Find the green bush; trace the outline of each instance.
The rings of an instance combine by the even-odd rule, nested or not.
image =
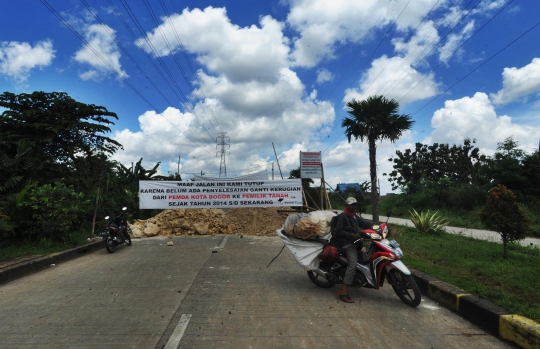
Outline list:
[[[20,205],[24,209],[30,209],[29,215],[31,218],[25,224],[24,238],[28,238],[37,240],[48,239],[55,241],[64,241],[69,238],[69,235],[79,230],[83,221],[88,208],[89,202],[82,193],[76,193],[71,186],[66,186],[64,183],[60,182],[55,185],[47,184],[35,187],[30,190]]]
[[[415,210],[413,208],[410,212],[411,216],[410,219],[415,226],[420,232],[425,233],[438,233],[444,231],[444,227],[448,225],[448,221],[447,221],[436,211],[432,213],[430,210],[423,212],[419,213]]]
[[[518,205],[516,197],[512,191],[507,189],[504,185],[500,184],[490,189],[486,199],[486,204],[479,214],[482,222],[487,228],[497,232],[501,235],[503,242],[504,258],[507,258],[507,243],[524,239],[530,227],[531,222],[525,211]]]

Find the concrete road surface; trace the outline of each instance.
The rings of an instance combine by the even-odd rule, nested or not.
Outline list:
[[[109,254],[103,249],[0,286],[0,348],[101,348],[402,348],[510,348],[507,344],[492,336],[428,299],[424,299],[419,307],[411,308],[402,303],[387,284],[380,291],[354,288],[350,295],[357,301],[353,304],[345,304],[336,298],[337,286],[324,290],[313,285],[286,248],[270,267],[265,267],[278,253],[283,245],[277,237],[215,237],[175,237],[173,246],[167,246],[168,238],[135,239],[131,247],[120,246],[115,254]]]

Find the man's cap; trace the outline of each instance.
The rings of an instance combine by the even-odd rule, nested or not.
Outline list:
[[[346,200],[346,205],[355,205],[357,204],[357,200],[353,197],[348,197]]]

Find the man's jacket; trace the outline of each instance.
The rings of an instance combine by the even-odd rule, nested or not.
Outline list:
[[[372,227],[372,223],[368,222],[364,220],[358,215],[351,217],[344,212],[343,212],[336,216],[336,221],[333,229],[332,238],[332,243],[342,246],[353,243],[356,239],[352,237],[352,234],[356,234],[360,233],[359,228],[363,229],[367,229]]]

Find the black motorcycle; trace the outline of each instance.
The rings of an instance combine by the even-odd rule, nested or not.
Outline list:
[[[118,245],[124,243],[128,246],[132,245],[131,238],[132,232],[127,223],[125,210],[126,212],[127,208],[123,206],[122,212],[113,219],[113,223],[108,222],[103,224],[103,229],[99,235],[102,237],[105,242],[106,248],[109,253],[114,253]],[[110,217],[106,215],[105,220],[108,221]]]

